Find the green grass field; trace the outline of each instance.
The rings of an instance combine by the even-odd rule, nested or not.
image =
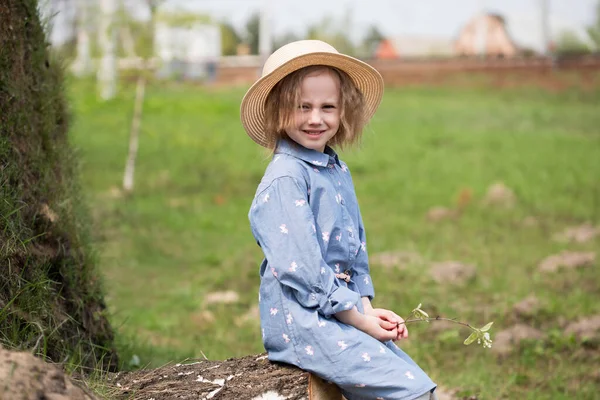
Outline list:
[[[559,94],[526,87],[508,90],[448,87],[434,88],[388,89],[381,107],[365,135],[361,148],[341,152],[352,172],[367,231],[370,256],[392,251],[414,252],[421,257],[403,268],[371,265],[377,295],[374,303],[406,316],[419,302],[430,315],[452,316],[477,326],[493,320],[492,336],[520,321],[542,330],[546,336],[543,340],[522,342],[508,356],[500,357],[478,345],[463,346],[465,331],[434,332],[436,322],[410,325],[410,340],[399,343],[445,389],[458,389],[461,396],[477,395],[479,399],[593,399],[598,394],[600,355],[597,342],[582,342],[564,334],[564,325],[581,317],[600,314],[600,276],[598,266],[548,273],[538,272],[539,261],[563,250],[599,252],[600,236],[585,243],[562,243],[552,237],[568,227],[588,222],[600,226],[600,91],[567,91]],[[268,160],[268,155],[247,137],[239,122],[238,108],[244,89],[209,89],[175,84],[170,86],[154,84],[147,88],[134,194],[126,197],[119,193],[127,150],[135,87],[124,86],[118,99],[107,103],[97,102],[94,86],[88,82],[70,82],[69,89],[75,118],[71,139],[81,154],[83,183],[93,213],[95,238],[112,321],[125,368],[135,354],[146,368],[189,357],[227,358],[262,352],[258,320],[253,316],[259,282],[258,271],[261,256],[248,227],[247,211]],[[436,283],[427,271],[432,262],[455,260],[476,266],[477,276],[463,286]],[[488,186],[501,181],[515,192],[517,202],[513,208],[492,207],[482,203]],[[519,320],[513,311],[513,305],[531,294],[540,299],[541,308],[531,319]],[[426,218],[428,210],[435,206],[455,207],[458,202],[466,205],[460,217],[433,223]],[[226,290],[238,292],[239,302],[206,304],[206,294]],[[461,193],[473,193],[469,202],[457,200]]]

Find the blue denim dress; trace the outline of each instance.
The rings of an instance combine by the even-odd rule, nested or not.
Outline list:
[[[364,313],[360,297],[375,297],[369,270],[365,233],[349,169],[328,146],[324,153],[305,148],[291,141],[281,140],[258,188],[249,213],[252,232],[265,256],[260,268],[261,281],[259,303],[263,342],[270,360],[292,364],[337,384],[348,400],[369,399],[415,399],[433,390],[436,386],[414,361],[391,341],[383,343],[359,330],[336,319],[333,314],[354,307]],[[350,280],[335,277],[345,272]]]

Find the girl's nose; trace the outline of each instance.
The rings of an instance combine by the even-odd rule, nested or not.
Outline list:
[[[317,108],[313,108],[310,112],[309,119],[309,121],[308,119],[309,124],[321,124],[322,120],[322,118],[320,110]]]

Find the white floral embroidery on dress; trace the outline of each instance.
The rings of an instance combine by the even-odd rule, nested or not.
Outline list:
[[[312,163],[316,165],[322,166],[324,163],[321,163],[323,162],[317,160],[313,160]]]
[[[329,240],[330,233],[328,232],[322,232],[322,238],[324,242],[328,242]]]
[[[325,274],[326,270],[325,271],[325,267],[321,267],[320,273],[323,274]]]
[[[269,201],[270,196],[268,193],[264,195],[263,198],[263,202],[266,203]]]
[[[314,350],[313,352],[312,346],[309,345],[305,347],[306,354],[312,356],[314,355]]]
[[[312,226],[313,232],[316,232],[316,227],[313,223]]]
[[[405,375],[408,379],[413,380],[415,379],[414,375],[409,371],[408,370],[405,374]]]
[[[324,327],[326,326],[326,322],[324,321],[318,321],[317,325],[320,327]]]
[[[273,317],[274,316],[278,313],[278,309],[276,308],[270,308],[270,313]]]
[[[346,165],[344,164],[343,163],[341,167],[342,171],[347,172],[348,172],[348,169]]]
[[[338,242],[341,241],[342,235],[341,231],[338,235],[335,236],[337,237],[335,237]]]
[[[370,362],[371,360],[371,358],[369,354],[367,353],[363,353],[361,356],[365,362]]]
[[[337,203],[340,204],[342,199],[342,198],[341,194],[337,193],[339,194],[336,194],[335,198]]]
[[[278,274],[276,270],[275,271],[275,267],[274,269],[272,266],[271,271],[273,275],[273,276],[278,277]]]
[[[313,168],[313,170],[317,173],[321,172],[316,168]]]
[[[363,252],[366,252],[366,242],[362,241],[364,242],[361,242],[361,248]]]
[[[337,344],[341,349],[341,350],[345,350],[348,346],[345,342],[346,341],[338,341]]]
[[[295,205],[298,207],[304,206],[303,205],[307,202],[303,199],[299,200],[295,200]]]
[[[286,226],[286,224],[283,224],[279,226],[281,233],[285,234],[289,234],[287,233],[289,232]]]
[[[288,343],[290,342],[290,339],[288,335],[284,333],[283,335],[282,333],[282,336],[285,342]]]
[[[367,277],[364,278],[364,283],[367,285],[371,284],[370,283],[369,278]]]
[[[350,302],[346,302],[344,306],[345,309],[351,309],[354,305],[354,303]]]
[[[381,345],[379,346],[380,348],[379,352],[383,354],[387,353],[386,352],[385,348]]]
[[[293,261],[290,266],[289,271],[292,272],[296,272],[297,268],[297,263],[294,261]]]
[[[291,314],[292,313],[288,313],[286,317],[286,321],[288,325],[293,323],[293,318]]]
[[[335,265],[335,271],[336,273],[340,273],[341,272],[340,265],[341,264],[337,263]]]

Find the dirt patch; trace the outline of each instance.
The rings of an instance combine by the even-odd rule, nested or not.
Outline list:
[[[460,388],[448,389],[438,386],[435,392],[437,396],[438,400],[478,400],[478,396],[472,395],[467,397],[459,395],[462,390]]]
[[[600,227],[595,227],[589,223],[586,223],[581,225],[567,228],[564,231],[553,236],[554,240],[562,242],[567,242],[584,243],[589,241],[600,235]]]
[[[437,222],[450,219],[456,218],[459,214],[455,210],[444,207],[439,206],[431,208],[428,212],[426,217],[428,221]]]
[[[422,262],[422,258],[419,254],[415,252],[405,251],[390,251],[375,254],[369,257],[370,262],[373,264],[379,265],[385,268],[393,268],[404,269],[412,264],[417,264]]]
[[[485,205],[502,207],[509,208],[513,207],[516,202],[516,197],[513,191],[503,183],[499,182],[494,184],[489,187],[483,201]]]
[[[202,310],[193,314],[192,313],[191,319],[195,325],[201,328],[214,323],[216,319],[214,315],[211,311],[207,310]]]
[[[563,251],[561,253],[547,257],[539,264],[538,268],[540,272],[556,272],[561,269],[573,269],[592,266],[595,262],[596,256],[595,252],[581,252]]]
[[[534,227],[539,225],[539,221],[538,218],[531,216],[527,216],[529,217],[525,217],[522,222],[522,225],[526,227]]]
[[[250,323],[254,324],[259,325],[260,317],[260,312],[259,307],[256,303],[248,309],[240,318],[236,318],[235,322],[236,326],[241,327],[245,326]]]
[[[239,302],[239,294],[234,291],[221,291],[217,292],[208,293],[204,298],[204,305],[215,304],[231,304]]]
[[[465,264],[457,261],[447,261],[443,262],[439,262],[431,264],[430,274],[435,281],[439,283],[448,283],[456,285],[463,285],[468,281],[472,279],[476,276],[476,269],[474,266]]]
[[[308,373],[294,367],[269,362],[265,354],[220,361],[198,361],[167,366],[154,370],[142,370],[133,372],[116,374],[110,378],[109,382],[118,392],[115,399],[129,399],[133,396],[141,399],[152,398],[156,400],[171,399],[227,399],[232,400],[261,398],[283,398],[291,400],[307,399],[308,395]],[[267,392],[272,392],[273,397],[266,397]]]
[[[494,343],[492,347],[493,352],[498,355],[506,355],[510,353],[516,345],[517,347],[522,340],[542,340],[545,336],[543,332],[528,325],[522,324],[518,324],[501,331],[496,334],[494,339]]]
[[[513,311],[516,316],[522,318],[531,318],[540,310],[541,306],[539,299],[533,295],[530,295],[513,306]]]
[[[600,315],[595,315],[595,316],[584,318],[579,319],[579,320],[568,325],[565,330],[565,333],[569,335],[573,334],[578,339],[582,341],[587,341],[600,342]]]
[[[96,400],[95,396],[76,385],[58,366],[47,363],[29,353],[10,351],[0,347],[0,399],[40,399],[63,400]]]

